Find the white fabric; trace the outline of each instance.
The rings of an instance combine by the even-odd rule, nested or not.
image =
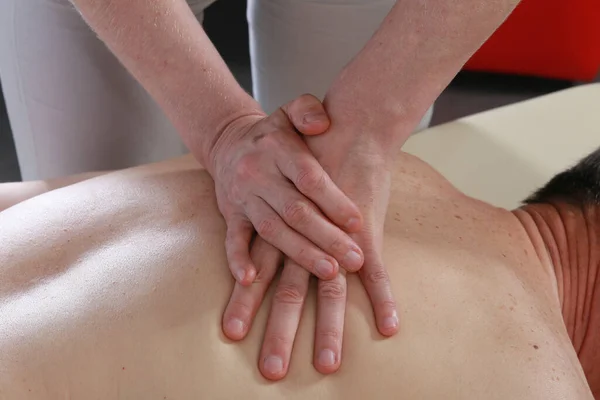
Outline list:
[[[252,65],[253,94],[267,112],[272,112],[282,105],[302,94],[309,93],[322,99],[336,75],[361,49],[375,32],[397,0],[248,0],[248,16]],[[428,126],[431,119],[433,108],[429,108],[417,130]]]
[[[123,168],[185,154],[185,147],[168,120],[146,92],[121,65],[85,23],[78,12],[68,0],[0,0],[0,75],[23,180],[46,179],[89,171]],[[189,2],[200,20],[207,2],[203,0]]]

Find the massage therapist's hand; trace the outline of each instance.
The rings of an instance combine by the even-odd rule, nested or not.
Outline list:
[[[333,125],[331,130],[324,135],[306,138],[307,144],[338,186],[357,204],[363,216],[363,229],[351,236],[363,250],[365,261],[358,274],[370,298],[379,332],[388,337],[398,332],[399,323],[394,299],[389,279],[382,260],[383,228],[389,199],[390,175],[386,150],[374,143],[364,131],[349,136],[349,127],[345,127],[343,132]],[[300,321],[302,306],[308,290],[309,274],[291,261],[287,260],[276,288],[259,363],[263,375],[276,379],[280,376],[272,367],[278,365],[273,356],[282,358],[284,368],[289,365],[294,338]],[[347,292],[346,273],[340,273],[332,281],[319,280],[317,286],[317,312],[313,364],[318,371],[325,374],[337,371],[341,365],[343,332]]]
[[[362,220],[359,210],[333,182],[314,157],[297,131],[307,135],[321,134],[329,127],[329,121],[320,101],[310,95],[305,95],[284,106],[270,116],[258,115],[249,115],[236,119],[227,125],[212,148],[209,157],[210,163],[208,167],[215,182],[217,202],[227,224],[226,251],[230,269],[238,282],[245,285],[251,284],[256,277],[257,269],[250,257],[250,245],[254,232],[309,272],[323,279],[332,279],[337,275],[340,266],[349,271],[357,271],[363,264],[362,251],[345,232],[352,232],[361,228]]]
[[[305,138],[308,145],[336,183],[359,207],[363,215],[363,229],[351,236],[362,247],[365,257],[365,263],[359,273],[372,302],[378,328],[383,335],[389,336],[397,333],[399,325],[396,308],[389,280],[381,258],[382,251],[383,227],[389,197],[390,175],[389,170],[390,152],[370,139],[364,132],[356,132],[356,126],[333,126],[327,134]],[[260,372],[268,379],[281,379],[287,374],[293,345],[309,286],[310,274],[288,258],[276,287],[259,361]],[[346,278],[344,273],[340,273],[332,280],[318,282],[318,304],[314,352],[314,367],[322,373],[333,373],[340,367],[346,299]],[[252,249],[252,257],[259,269],[255,285],[247,287],[236,284],[223,320],[225,334],[233,340],[242,339],[248,332],[256,313],[281,261],[278,252],[261,240],[257,240]]]

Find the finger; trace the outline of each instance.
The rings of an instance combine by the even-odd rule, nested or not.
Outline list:
[[[255,198],[247,203],[247,213],[257,232],[262,238],[280,250],[298,264],[313,274],[322,279],[331,279],[338,273],[339,265],[335,259],[327,254],[307,239],[290,228],[265,201],[259,198]]]
[[[359,271],[359,275],[370,298],[374,312],[378,329],[381,334],[387,336],[391,336],[398,332],[399,328],[399,323],[396,305],[393,294],[389,277],[386,270],[381,261],[370,262],[371,258],[378,260],[377,256],[374,257],[367,257],[363,268]]]
[[[225,310],[222,323],[224,334],[232,340],[241,340],[247,335],[258,310],[281,262],[281,253],[275,248],[259,237],[254,241],[252,249],[252,258],[258,268],[258,273],[254,282],[251,286],[243,286],[236,282],[228,304]]]
[[[360,230],[362,226],[362,217],[358,208],[335,184],[314,157],[308,154],[304,153],[293,155],[287,153],[285,159],[281,159],[277,160],[277,165],[282,173],[295,185],[298,190],[308,198],[334,223],[339,227],[348,232],[356,232]]]
[[[303,134],[308,135],[316,135],[324,133],[330,127],[330,120],[321,101],[317,98],[309,94],[305,94],[281,107],[281,109],[297,130]]]
[[[363,266],[363,254],[359,246],[344,232],[323,216],[310,201],[296,191],[290,184],[288,188],[280,188],[277,192],[259,193],[263,198],[282,218],[286,224],[305,237],[338,261],[341,266],[351,273],[357,271]]]
[[[261,352],[259,368],[265,378],[273,380],[281,379],[287,374],[296,333],[300,322],[303,306],[309,288],[310,274],[292,261],[287,259],[280,279],[276,288],[264,338]]]
[[[335,372],[339,369],[341,362],[343,331],[345,314],[347,289],[346,284],[346,277],[344,273],[340,273],[333,280],[327,281],[320,280],[318,284],[318,302],[315,338],[314,366],[320,372],[324,374],[329,374]]]
[[[243,216],[235,215],[227,220],[227,232],[225,242],[226,254],[230,270],[237,282],[243,285],[250,285],[253,281],[256,275],[256,269],[250,258],[249,246],[254,232],[254,228],[251,222]]]

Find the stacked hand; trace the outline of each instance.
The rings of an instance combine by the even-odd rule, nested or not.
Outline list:
[[[279,250],[286,256],[282,273],[276,288],[264,338],[259,365],[262,374],[269,379],[282,379],[287,372],[294,341],[312,273],[318,276],[318,304],[314,354],[314,368],[323,373],[333,373],[340,367],[346,297],[346,272],[357,271],[371,299],[379,331],[386,336],[395,334],[399,327],[396,308],[387,274],[381,259],[383,227],[389,192],[389,176],[384,151],[359,132],[349,132],[353,127],[332,126],[326,134],[319,135],[329,128],[329,121],[321,103],[313,96],[303,96],[284,107],[269,117],[247,117],[230,128],[238,134],[224,133],[230,137],[215,146],[215,154],[219,154],[219,146],[233,148],[212,165],[217,188],[217,199],[228,226],[226,246],[230,267],[237,281],[223,319],[223,331],[232,340],[241,340],[247,335],[257,311],[284,257]],[[332,264],[333,268],[324,274],[323,260]],[[259,235],[248,251],[255,228]],[[346,270],[338,273],[338,263]],[[301,137],[295,130],[311,136]],[[236,144],[236,140],[242,140],[244,145]],[[304,115],[319,116],[311,119]]]
[[[307,135],[322,133],[328,128],[329,122],[321,104],[312,96],[303,96],[283,107],[271,115],[249,115],[236,119],[226,127],[213,147],[210,155],[211,165],[207,166],[215,181],[217,202],[227,224],[226,251],[231,272],[239,283],[247,285],[254,281],[258,268],[250,259],[249,248],[255,229],[261,238],[281,251],[288,257],[311,273],[322,279],[330,279],[336,276],[340,265],[348,271],[356,271],[363,265],[363,255],[361,249],[345,232],[357,232],[362,226],[361,214],[358,209],[333,182],[312,154],[296,130]]]

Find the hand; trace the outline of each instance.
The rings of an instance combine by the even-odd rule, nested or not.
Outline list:
[[[353,128],[345,129],[333,127],[326,135],[305,138],[309,147],[330,173],[332,178],[347,195],[356,202],[363,214],[364,222],[363,229],[352,236],[362,248],[365,256],[365,263],[359,274],[372,302],[379,331],[387,336],[397,333],[399,326],[396,308],[389,280],[381,259],[384,221],[389,199],[390,175],[388,165],[390,153],[376,143],[368,136],[350,132]],[[275,293],[258,366],[267,379],[281,379],[286,375],[293,345],[309,283],[310,274],[299,268],[292,261],[287,260]],[[318,282],[318,304],[314,360],[315,369],[323,373],[333,373],[340,367],[346,297],[346,277],[341,272],[332,280]],[[281,261],[277,251],[260,240],[252,248],[252,257],[260,268],[255,285],[246,288],[236,284],[223,320],[225,334],[232,339],[239,340],[245,336]]]
[[[399,324],[396,307],[392,292],[390,281],[382,260],[384,224],[389,201],[391,178],[390,166],[394,152],[389,148],[381,146],[371,135],[360,132],[350,133],[346,128],[344,132],[345,136],[341,135],[335,136],[338,152],[324,152],[337,129],[333,129],[321,137],[307,138],[309,147],[328,172],[334,181],[355,203],[359,207],[364,219],[363,228],[351,236],[363,250],[365,261],[358,273],[372,303],[378,329],[382,335],[390,336],[398,332]]]
[[[249,247],[255,228],[260,236],[308,271],[322,279],[331,279],[336,276],[340,266],[349,271],[357,271],[363,264],[362,250],[340,227],[351,233],[361,228],[362,220],[359,210],[331,180],[309,150],[295,129],[307,135],[322,133],[328,128],[329,122],[322,105],[316,98],[306,95],[293,101],[269,116],[255,115],[241,117],[228,124],[212,148],[209,158],[211,162],[207,167],[214,179],[218,206],[227,223],[226,252],[231,271],[240,284],[247,285],[255,280],[257,269],[250,257]]]

